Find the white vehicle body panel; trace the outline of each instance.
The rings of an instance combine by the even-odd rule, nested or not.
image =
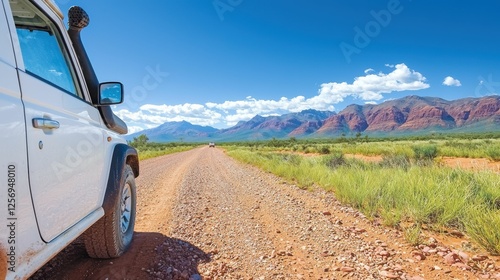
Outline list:
[[[117,143],[127,143],[118,134],[106,128],[98,110],[89,103],[65,92],[31,75],[26,73],[10,5],[8,0],[0,0],[0,128],[5,132],[0,134],[0,220],[5,225],[0,227],[0,279],[24,279],[28,277],[91,226],[104,215],[103,205],[114,148]],[[32,0],[53,22],[61,32],[61,37],[65,43],[85,100],[90,100],[78,59],[72,47],[60,15],[47,5],[46,1]],[[58,121],[61,126],[57,129],[45,129],[33,128],[32,118],[46,118]],[[15,195],[9,189],[9,170],[15,169],[15,184],[12,188]],[[7,227],[12,222],[12,228]]]
[[[99,113],[94,107],[19,70],[19,77],[25,108],[27,139],[27,145],[29,157],[29,177],[34,207],[41,235],[45,242],[49,242],[62,232],[99,207],[99,201],[105,174],[108,174],[103,165],[102,159],[104,155],[103,144],[104,139],[102,129],[99,122]],[[36,118],[41,118],[54,120],[60,123],[59,129],[44,129],[34,128],[31,122]]]

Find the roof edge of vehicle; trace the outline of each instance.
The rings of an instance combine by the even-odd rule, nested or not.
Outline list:
[[[46,4],[49,9],[50,7],[50,11],[51,9],[62,21],[64,18],[64,16],[59,7],[51,0],[42,0],[42,2]]]

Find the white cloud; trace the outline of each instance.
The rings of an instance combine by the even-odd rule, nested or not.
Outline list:
[[[370,74],[368,73],[374,72],[374,69],[370,68],[367,69],[363,72],[366,74]]]
[[[461,86],[461,82],[457,79],[454,78],[450,76],[447,76],[444,80],[442,84],[448,86],[454,86],[459,87]]]
[[[374,100],[379,100],[383,98],[383,94],[387,93],[414,90],[420,90],[429,88],[429,84],[426,83],[426,78],[420,73],[410,69],[404,64],[399,64],[395,66],[393,71],[387,74],[382,73],[376,74],[367,74],[366,76],[356,77],[353,83],[349,84],[345,82],[340,83],[334,82],[322,84],[318,96],[312,98],[324,100],[324,102],[338,103],[343,101],[346,97],[350,96],[367,101]]]
[[[367,104],[375,104],[376,101],[384,98],[384,94],[395,92],[421,90],[429,87],[423,75],[409,68],[404,64],[385,65],[393,70],[386,74],[381,72],[376,75],[373,69],[369,68],[365,70],[365,76],[355,77],[353,83],[341,82],[322,83],[317,95],[309,98],[300,95],[292,98],[284,97],[276,100],[270,99],[259,99],[249,96],[242,100],[231,100],[220,103],[210,102],[203,104],[189,104],[167,105],[143,104],[136,113],[125,109],[115,110],[117,115],[126,121],[130,128],[131,133],[137,131],[141,128],[151,128],[167,122],[184,120],[197,125],[212,126],[220,128],[231,126],[240,121],[246,121],[257,115],[267,116],[278,115],[310,109],[334,111],[334,105],[343,101],[348,97],[360,98]]]

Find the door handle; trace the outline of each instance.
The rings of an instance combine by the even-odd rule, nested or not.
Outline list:
[[[60,127],[60,126],[59,122],[54,120],[42,118],[33,118],[32,120],[33,126],[34,128],[45,129],[56,129]]]

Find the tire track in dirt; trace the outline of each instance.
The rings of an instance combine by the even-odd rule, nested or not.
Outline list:
[[[163,157],[155,158],[147,161],[141,162],[141,176],[137,177],[137,181],[139,196],[138,194],[137,220],[135,230],[139,232],[144,231],[153,231],[168,234],[170,229],[170,222],[172,219],[172,210],[176,204],[178,189],[185,175],[192,167],[196,162],[199,156],[196,149],[183,153],[179,153]]]
[[[300,237],[285,229],[289,226],[283,222],[283,218],[287,215],[292,216],[294,205],[288,205],[289,209],[274,208],[272,198],[278,194],[273,190],[268,197],[264,192],[262,193],[257,189],[247,187],[246,181],[246,177],[252,180],[257,179],[266,188],[276,183],[275,181],[271,182],[262,177],[258,178],[245,176],[238,172],[242,169],[234,162],[225,160],[217,160],[216,168],[216,172],[222,176],[225,182],[234,182],[232,186],[237,200],[240,205],[244,206],[243,210],[250,214],[251,219],[260,227],[265,239],[272,241],[272,247],[259,256],[254,256],[255,259],[265,259],[287,256],[294,256],[300,263],[294,262],[289,258],[284,258],[276,265],[273,268],[279,267],[282,275],[277,274],[272,276],[279,277],[283,277],[291,275],[298,271],[307,271],[313,268],[302,262],[308,257],[299,249],[304,245],[299,242]]]

